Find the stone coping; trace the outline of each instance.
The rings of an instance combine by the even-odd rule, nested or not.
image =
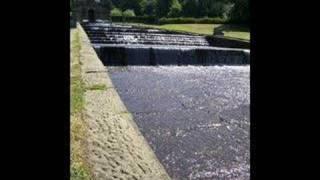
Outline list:
[[[85,97],[85,105],[83,114],[83,118],[88,131],[88,136],[86,140],[88,148],[87,159],[95,179],[103,180],[112,179],[153,179],[166,180],[170,178],[134,122],[133,117],[128,111],[123,103],[113,85],[106,68],[96,54],[85,32],[79,23],[76,25],[79,32],[81,44],[80,59],[82,80],[83,80],[86,88]]]

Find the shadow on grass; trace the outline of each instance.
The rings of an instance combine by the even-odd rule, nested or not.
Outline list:
[[[249,26],[245,25],[237,25],[227,24],[223,24],[217,27],[214,27],[214,31],[223,32],[223,31],[226,32],[247,32],[249,33],[250,31]]]

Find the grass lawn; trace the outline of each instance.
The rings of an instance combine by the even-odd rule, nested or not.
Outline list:
[[[71,175],[70,180],[91,180],[92,175],[91,174],[88,165],[85,160],[84,156],[85,150],[83,138],[86,137],[86,133],[81,114],[84,104],[84,93],[85,91],[83,83],[81,79],[80,54],[81,46],[78,31],[77,29],[72,29],[71,32],[71,167],[70,171]]]
[[[249,41],[250,39],[250,32],[249,28],[245,27],[242,27],[234,25],[213,24],[173,24],[157,25],[153,25],[139,24],[133,23],[133,25],[138,25],[148,27],[157,28],[161,29],[177,31],[194,33],[204,35],[212,35],[213,33],[214,28],[216,29],[220,29],[224,32],[225,36],[226,37],[239,39]]]

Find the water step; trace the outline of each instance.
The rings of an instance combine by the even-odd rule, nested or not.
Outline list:
[[[105,65],[121,66],[130,65],[205,65],[245,65],[250,63],[250,51],[242,49],[221,48],[209,47],[195,47],[165,46],[150,46],[132,45],[128,46],[122,45],[100,45],[94,44],[95,48],[100,58]]]
[[[88,23],[84,23],[83,26],[90,39],[91,43],[96,44],[106,44],[113,45],[111,44],[136,45],[165,45],[172,46],[170,45],[180,46],[215,47],[243,48],[248,49],[250,48],[250,43],[240,41],[214,37],[206,36],[193,35],[188,33],[178,33],[171,31],[160,30],[129,26],[111,24],[95,23],[94,24]]]

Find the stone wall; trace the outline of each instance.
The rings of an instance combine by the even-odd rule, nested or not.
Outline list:
[[[210,45],[211,46],[221,47],[236,48],[250,49],[250,42],[243,41],[234,39],[230,39],[222,37],[211,36],[207,36],[206,38]]]
[[[84,19],[88,19],[88,14],[89,10],[93,10],[96,19],[109,19],[110,9],[107,8],[103,6],[104,5],[100,2],[96,2],[95,0],[75,0],[74,4],[73,13],[75,14],[75,18],[79,21],[81,21]]]
[[[88,148],[88,160],[95,180],[118,179],[138,179],[145,180],[154,179],[169,180],[170,178],[139,130],[133,119],[133,117],[122,102],[110,79],[106,68],[97,56],[87,36],[81,26],[78,24],[77,28],[79,32],[81,44],[80,58],[81,66],[81,75],[86,88],[85,95],[85,102],[83,116],[84,121],[88,131],[88,136],[86,140]]]

